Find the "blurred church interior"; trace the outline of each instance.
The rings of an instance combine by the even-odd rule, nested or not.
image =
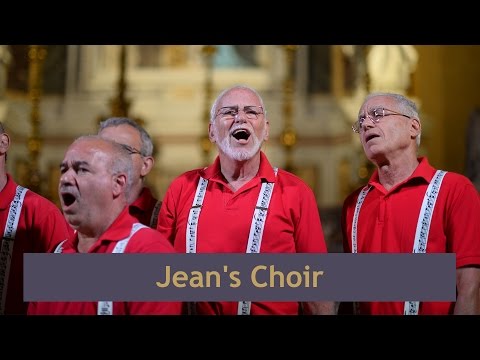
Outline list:
[[[212,161],[217,153],[206,137],[211,103],[221,90],[235,84],[245,84],[258,90],[264,99],[270,122],[270,140],[262,147],[273,165],[288,169],[300,176],[311,186],[315,193],[330,251],[341,251],[340,208],[346,195],[367,181],[373,169],[364,156],[358,137],[351,129],[364,96],[371,91],[391,91],[403,93],[416,101],[420,108],[423,129],[420,155],[427,155],[431,164],[443,169],[466,174],[466,138],[470,118],[480,105],[480,46],[454,45],[126,45],[0,45],[0,119],[13,139],[7,162],[8,170],[20,184],[30,187],[58,204],[57,188],[59,176],[59,164],[68,145],[79,135],[96,133],[99,121],[111,116],[128,116],[142,124],[152,136],[156,148],[154,169],[148,178],[148,183],[160,199],[172,179],[184,171],[203,166]]]

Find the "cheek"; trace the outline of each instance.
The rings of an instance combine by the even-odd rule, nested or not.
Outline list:
[[[111,190],[112,184],[112,178],[108,174],[103,177],[97,177],[88,179],[88,181],[79,181],[79,187],[84,194],[87,192],[90,193],[102,194],[107,192]]]
[[[135,159],[133,162],[133,168],[135,172],[137,172],[141,171],[142,168],[144,163],[142,157],[141,159],[140,155],[134,155],[139,159]]]
[[[218,126],[214,129],[213,133],[215,137],[215,138],[219,139],[223,139],[224,137],[228,136],[228,130],[226,127],[222,126]]]
[[[409,129],[405,127],[398,127],[394,129],[393,129],[391,133],[391,136],[394,141],[399,142],[408,142],[410,139],[410,134],[411,136],[410,129]]]
[[[254,126],[253,126],[256,134],[261,136],[263,137],[267,132],[267,128],[265,124],[258,124]]]

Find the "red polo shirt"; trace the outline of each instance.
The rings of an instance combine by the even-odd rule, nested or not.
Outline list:
[[[134,223],[138,223],[137,219],[128,214],[126,207],[118,217],[106,231],[89,250],[88,253],[112,253],[117,242],[128,237]],[[160,234],[156,230],[149,228],[142,228],[135,233],[130,239],[125,249],[124,253],[171,253],[175,252],[171,244]],[[181,314],[182,303],[178,302],[113,302],[113,315],[177,315]],[[28,315],[96,315],[98,302],[31,302],[28,311]],[[78,241],[78,235],[74,239],[69,241],[64,244],[62,253],[77,253]]]
[[[27,308],[27,303],[23,302],[23,253],[38,253],[49,252],[59,243],[68,238],[70,232],[70,228],[61,212],[54,203],[43,197],[29,190],[28,190],[25,195],[14,242],[13,252],[7,288],[7,293],[5,314],[26,314]],[[0,193],[0,230],[3,238],[9,210],[10,204],[14,198],[17,186],[11,175],[7,174],[7,182],[4,188]]]
[[[218,157],[212,165],[205,169],[198,169],[186,172],[173,181],[165,195],[159,217],[157,229],[171,241],[178,252],[186,252],[186,231],[188,218],[200,176],[209,181],[206,191],[197,229],[197,253],[245,253],[254,211],[263,181],[275,183],[269,208],[267,213],[260,253],[323,253],[327,252],[315,197],[311,189],[300,178],[279,168],[277,176],[262,151],[258,174],[250,181],[234,193],[228,186],[226,181],[220,170],[220,162]],[[286,302],[271,302],[257,303],[252,303],[251,314],[298,314],[298,303]],[[237,314],[237,302],[210,303],[198,303],[197,310],[199,314]]]
[[[426,190],[436,171],[428,162],[427,158],[419,158],[420,163],[411,176],[388,191],[379,183],[378,171],[374,172],[369,182],[372,187],[365,198],[358,217],[357,242],[359,253],[412,253],[418,218]],[[443,180],[432,216],[427,245],[427,253],[456,253],[456,264],[457,268],[469,265],[480,265],[480,198],[478,192],[467,178],[459,174],[448,172]],[[361,189],[358,189],[344,201],[342,224],[345,252],[351,252],[351,238],[352,222],[357,199]],[[372,302],[359,305],[363,314],[403,314],[404,302]],[[421,302],[419,314],[449,314],[453,312],[454,302]]]
[[[157,200],[153,195],[150,189],[144,186],[139,196],[129,207],[129,213],[133,216],[142,224],[150,227],[150,224],[152,216]],[[155,229],[156,225],[155,223],[154,227]]]

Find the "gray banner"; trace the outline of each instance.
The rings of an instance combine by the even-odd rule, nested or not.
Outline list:
[[[24,254],[24,301],[164,301],[168,300],[187,301],[319,301],[323,300],[344,301],[454,301],[456,297],[455,254],[334,254]]]

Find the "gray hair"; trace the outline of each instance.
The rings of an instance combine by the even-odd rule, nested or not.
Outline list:
[[[399,107],[399,111],[406,115],[417,119],[421,123],[416,103],[403,95],[396,93],[375,92],[370,94],[366,96],[365,100],[363,102],[362,107],[366,102],[372,98],[378,97],[380,96],[384,97],[388,97],[392,99],[397,103]],[[417,147],[419,147],[421,138],[421,132],[416,136],[416,141]]]
[[[261,106],[263,110],[265,119],[267,119],[267,111],[264,104],[263,100],[259,93],[254,89],[248,86],[244,85],[235,85],[231,87],[224,90],[218,95],[213,104],[210,111],[210,123],[213,123],[215,119],[217,111],[218,106],[223,97],[228,93],[234,90],[247,90],[251,92],[256,95],[260,102]]]
[[[110,127],[114,127],[122,125],[128,125],[134,128],[139,132],[141,139],[141,147],[140,151],[142,156],[152,156],[153,152],[153,143],[151,138],[147,131],[135,121],[133,119],[125,117],[112,117],[100,122],[98,134],[104,129]]]

